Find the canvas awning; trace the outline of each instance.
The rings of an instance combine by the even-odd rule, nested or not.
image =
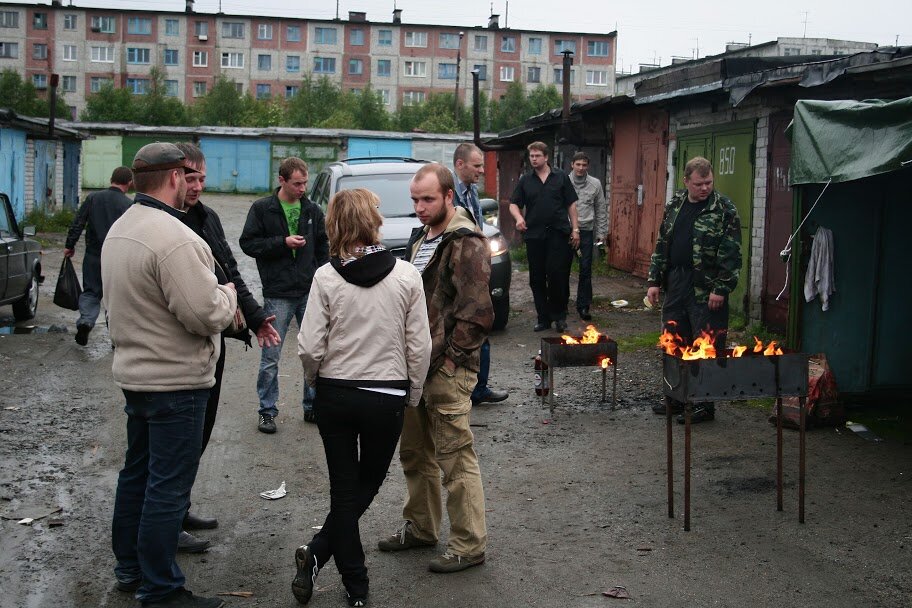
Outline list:
[[[912,164],[912,96],[894,101],[871,100],[867,101],[829,101],[803,100],[796,102],[793,121],[789,127],[792,145],[789,181],[791,185],[828,182],[845,182],[896,170]]]

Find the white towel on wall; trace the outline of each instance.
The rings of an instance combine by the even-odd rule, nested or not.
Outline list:
[[[832,231],[821,226],[817,230],[814,236],[804,286],[804,295],[807,302],[811,302],[818,294],[820,297],[822,310],[826,312],[829,308],[830,295],[835,293],[834,262],[834,248]]]

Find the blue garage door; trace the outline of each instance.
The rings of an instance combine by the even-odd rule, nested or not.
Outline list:
[[[24,132],[13,129],[5,128],[0,130],[0,191],[7,194],[12,204],[17,221],[23,221],[25,214],[25,202],[24,165],[26,150],[26,136]]]
[[[389,139],[359,138],[349,138],[348,145],[347,158],[403,157],[412,157],[412,144],[411,140]]]
[[[269,190],[270,153],[270,145],[268,141],[244,140],[220,138],[201,138],[200,146],[206,157],[207,171],[207,189],[222,192],[265,192]]]

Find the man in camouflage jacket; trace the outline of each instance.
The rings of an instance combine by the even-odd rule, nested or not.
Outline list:
[[[417,408],[406,408],[400,443],[400,459],[407,484],[408,494],[403,513],[405,522],[397,533],[380,541],[379,548],[385,552],[436,545],[442,520],[441,479],[449,495],[446,502],[450,525],[446,553],[431,560],[429,567],[433,572],[449,573],[483,564],[487,540],[484,496],[479,464],[470,427],[471,395],[477,381],[480,349],[493,323],[493,307],[488,290],[490,259],[486,239],[476,228],[474,220],[464,208],[453,206],[455,185],[451,172],[440,164],[429,163],[417,171],[409,187],[418,218],[425,226],[414,232],[407,248],[407,257],[422,274],[432,341],[431,361],[422,399]]]
[[[649,270],[647,298],[654,305],[658,304],[660,287],[666,291],[662,320],[665,328],[681,337],[684,344],[689,345],[704,330],[711,332],[718,350],[724,349],[729,317],[729,295],[737,286],[741,265],[741,229],[737,211],[731,200],[713,189],[713,171],[708,159],[697,157],[688,161],[684,171],[685,190],[676,193],[666,207]],[[714,419],[714,404],[706,402],[697,406],[693,413],[693,421],[701,422]],[[653,409],[656,413],[665,414],[665,404],[657,404]],[[682,405],[676,402],[673,409],[680,410]]]

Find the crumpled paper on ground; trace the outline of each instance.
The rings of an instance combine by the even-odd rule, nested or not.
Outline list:
[[[285,481],[283,481],[278,489],[261,492],[259,495],[263,498],[269,500],[274,500],[279,499],[283,497],[287,494]]]
[[[621,599],[629,599],[630,597],[626,587],[618,585],[613,587],[606,591],[602,592],[603,596],[616,598]]]

